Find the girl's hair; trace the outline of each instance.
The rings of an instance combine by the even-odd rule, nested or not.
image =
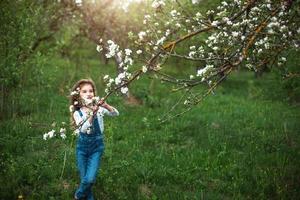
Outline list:
[[[74,107],[71,109],[70,107],[71,118],[71,121],[73,125],[75,124],[74,121],[73,117],[73,113],[77,110],[78,110],[83,106],[80,97],[79,93],[82,86],[88,84],[92,86],[94,94],[95,97],[96,95],[96,90],[95,83],[90,79],[82,79],[77,82],[76,82],[72,88],[72,89],[70,97],[70,106]]]

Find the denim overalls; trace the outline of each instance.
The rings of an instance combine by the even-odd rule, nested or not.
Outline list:
[[[94,200],[91,188],[96,179],[97,172],[100,166],[100,162],[102,154],[104,150],[103,135],[101,132],[96,114],[93,119],[92,129],[90,134],[82,133],[80,131],[79,137],[77,141],[76,153],[77,161],[77,166],[79,170],[80,174],[80,178],[81,180],[79,188],[76,190],[75,194],[76,198],[80,199],[83,198],[87,198],[87,200]],[[80,109],[79,113],[82,118],[83,115]]]

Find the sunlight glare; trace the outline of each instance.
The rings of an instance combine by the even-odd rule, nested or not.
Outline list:
[[[131,3],[139,3],[146,0],[120,0],[119,2],[123,10],[126,12],[128,11],[128,8]]]

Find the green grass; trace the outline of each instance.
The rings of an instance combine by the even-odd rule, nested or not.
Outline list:
[[[299,106],[290,103],[280,96],[273,97],[275,92],[269,91],[270,81],[274,81],[274,76],[268,75],[262,79],[254,79],[253,74],[243,72],[235,73],[210,96],[188,113],[163,124],[159,123],[158,118],[162,118],[180,96],[180,93],[172,93],[166,85],[146,77],[139,79],[131,88],[134,94],[143,100],[144,104],[140,106],[125,105],[120,96],[111,96],[108,102],[119,109],[120,116],[116,118],[106,118],[105,129],[106,150],[102,160],[101,170],[94,188],[95,196],[99,199],[240,199],[296,199],[299,195],[300,161],[299,157],[300,131],[300,117]],[[32,87],[23,89],[19,96],[21,104],[20,114],[11,119],[1,121],[0,157],[1,179],[0,199],[17,199],[18,195],[23,195],[25,199],[72,199],[72,195],[79,181],[75,160],[75,139],[68,130],[68,140],[53,139],[45,142],[42,138],[43,133],[52,129],[51,124],[56,121],[56,130],[62,121],[68,122],[69,118],[67,97],[70,88],[75,81],[83,77],[92,77],[95,81],[101,96],[104,87],[100,76],[114,71],[113,65],[101,66],[97,60],[80,61],[77,67],[70,61],[54,57],[43,71],[43,76],[47,83],[45,88]],[[66,152],[67,161],[62,175],[64,156]],[[182,110],[184,106],[179,106],[178,111]]]

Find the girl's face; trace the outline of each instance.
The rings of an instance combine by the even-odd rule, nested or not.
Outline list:
[[[92,99],[94,96],[94,92],[93,88],[91,84],[84,84],[80,89],[80,90],[79,94],[82,99]]]

